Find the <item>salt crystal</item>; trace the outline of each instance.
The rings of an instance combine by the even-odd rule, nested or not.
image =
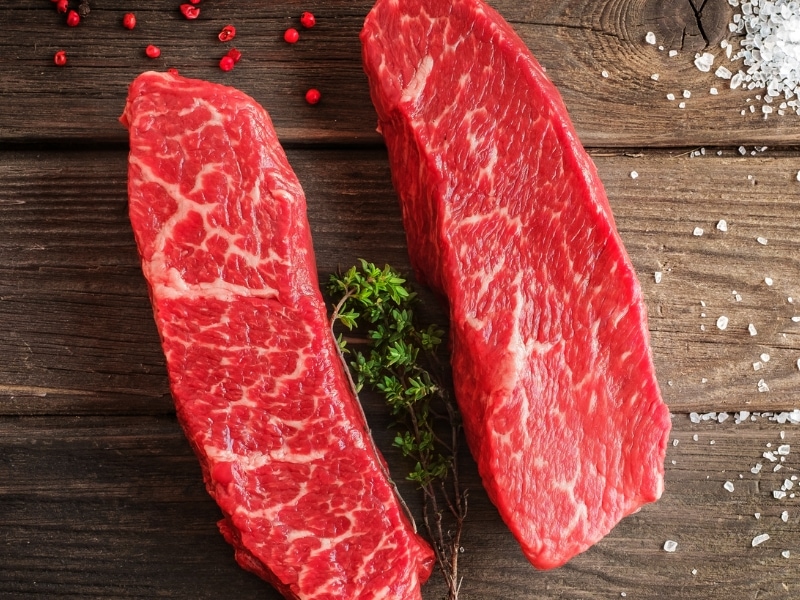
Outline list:
[[[771,462],[773,462],[777,461],[777,458],[773,452],[769,451],[765,451],[762,455],[763,457],[767,459]]]
[[[798,181],[800,181],[800,171],[798,171],[796,175],[797,182]]]
[[[789,514],[788,511],[783,511],[781,515],[781,519],[784,523],[788,522],[789,518]]]
[[[703,235],[704,234],[704,230],[703,229],[699,227],[695,227],[693,231],[693,235],[697,237],[699,237]]]
[[[769,277],[765,277],[764,281],[767,286],[772,286],[774,282],[773,283],[773,279]]]
[[[723,486],[725,490],[731,493],[734,492],[734,484],[730,481],[726,481]]]
[[[781,470],[782,469],[782,465],[779,463],[773,467],[773,472],[777,472]],[[783,459],[784,458],[780,459],[783,460]]]
[[[668,55],[670,57],[674,57],[678,55],[678,51],[674,50],[669,50]]]
[[[757,390],[761,393],[765,392],[769,392],[769,388],[767,383],[766,383],[764,379],[760,379],[757,385]]]
[[[675,95],[672,93],[668,93],[666,96],[666,98],[670,101],[674,101],[675,99]],[[798,179],[800,182],[800,174],[799,172]]]
[[[788,444],[783,444],[778,447],[777,451],[778,455],[785,456],[789,455],[790,451],[790,445]]]
[[[645,40],[648,44],[655,45],[656,43],[656,38],[655,34],[651,31],[648,31],[645,36]]]
[[[676,446],[679,444],[679,440],[677,439],[678,438],[674,439],[672,443],[674,448]]]
[[[656,284],[657,284],[661,283],[663,274],[659,271],[655,271],[657,272],[654,272],[654,279]]]
[[[695,412],[690,412],[689,417],[691,422],[694,423],[699,423],[701,422],[701,418],[699,414]]]
[[[709,94],[712,95],[718,95],[718,91],[716,87],[711,87],[709,90]]]
[[[757,242],[762,245],[766,245],[768,244],[768,240],[765,238],[760,236],[756,238],[756,240]]]
[[[757,334],[757,330],[753,324],[752,323],[748,325],[748,331],[751,337],[752,336],[756,336]]]
[[[699,440],[699,436],[698,434],[694,434],[693,437],[693,441],[697,442]]]
[[[607,70],[603,70],[601,73],[601,75],[603,78],[607,78],[609,77],[609,73]]]
[[[778,500],[783,499],[786,497],[786,492],[783,490],[773,490],[773,498]]]
[[[755,371],[759,371],[763,366],[763,364],[761,362],[757,361],[753,363],[752,364],[753,370]]]
[[[785,550],[781,552],[782,557],[787,558],[787,559],[790,558],[791,554],[789,550]]]
[[[709,72],[713,64],[715,58],[713,54],[708,52],[706,52],[701,55],[697,56],[694,63],[698,70],[702,72]]]
[[[716,227],[719,231],[726,232],[728,231],[728,225],[726,221],[727,220],[721,219],[723,220],[718,221]]]
[[[795,316],[791,317],[791,319],[793,322],[800,322],[800,316]]]
[[[740,146],[738,149],[740,155],[746,155],[747,152],[745,147],[744,146]]]
[[[761,359],[764,363],[769,362],[770,358],[770,355],[766,353],[762,353],[760,356]]]
[[[667,552],[675,552],[677,548],[677,542],[672,540],[667,540],[664,544],[663,549]]]
[[[752,542],[752,546],[755,547],[769,540],[770,536],[769,535],[765,533],[766,534],[760,534],[753,538]]]
[[[716,76],[723,79],[730,80],[732,77],[732,72],[724,66],[719,66],[715,72]]]
[[[762,463],[757,463],[754,467],[750,469],[751,473],[756,474],[758,474],[761,470],[763,466]]]
[[[756,520],[760,520],[761,515],[760,512],[756,512],[755,511],[754,516]]]
[[[680,109],[684,109],[686,107],[686,103],[682,101],[682,102],[679,103],[678,106]]]
[[[729,321],[728,317],[723,315],[718,318],[716,324],[719,330],[724,330],[727,328]]]
[[[696,575],[698,572],[698,570],[696,569],[692,569],[691,573],[692,575]]]
[[[687,90],[683,90],[682,94],[684,98],[688,98],[687,99],[691,97],[691,91]]]
[[[789,490],[793,488],[794,484],[790,479],[786,479],[783,484],[782,488],[786,490]]]
[[[651,74],[650,78],[655,81],[658,81],[660,76],[658,73],[654,73],[652,74]]]
[[[799,371],[800,369],[800,359],[798,359],[796,364],[798,369]]]
[[[740,70],[738,73],[734,74],[730,80],[730,88],[733,89],[740,87],[744,79],[744,75]]]
[[[728,413],[724,412],[720,412],[718,416],[718,422],[721,423],[725,422],[729,417]]]

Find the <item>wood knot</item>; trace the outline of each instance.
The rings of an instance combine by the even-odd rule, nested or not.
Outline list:
[[[666,48],[687,51],[701,51],[711,46],[715,46],[728,35],[728,24],[731,22],[733,11],[727,0],[648,0],[644,8],[644,18],[646,23],[653,23],[653,29],[659,40],[664,40],[663,44]]]

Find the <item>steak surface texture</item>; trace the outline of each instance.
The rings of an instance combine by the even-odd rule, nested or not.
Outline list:
[[[178,418],[201,464],[206,487],[224,514],[219,526],[241,565],[269,581],[289,599],[417,599],[432,567],[432,551],[413,530],[396,497],[336,351],[319,289],[303,191],[278,141],[269,116],[253,99],[232,88],[166,73],[147,72],[132,83],[122,121],[130,130],[129,211],[165,355]]]
[[[379,0],[366,19],[361,35],[364,66],[388,151],[394,185],[399,195],[412,263],[419,278],[448,299],[455,392],[462,413],[467,440],[488,494],[536,568],[558,567],[602,538],[625,516],[660,497],[663,489],[663,464],[671,420],[655,379],[642,291],[617,231],[608,201],[592,161],[581,146],[557,91],[516,33],[497,12],[479,0]]]

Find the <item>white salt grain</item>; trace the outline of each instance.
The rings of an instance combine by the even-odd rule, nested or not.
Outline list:
[[[723,315],[718,318],[716,324],[719,330],[724,330],[727,328],[729,321],[728,317]]]
[[[723,79],[730,80],[732,76],[732,72],[724,66],[719,66],[715,72],[716,76]]]
[[[800,359],[798,359],[796,364],[798,369],[799,371],[800,369]]]
[[[755,326],[752,323],[748,325],[748,331],[751,337],[752,336],[756,336],[757,334],[757,330]]]
[[[771,463],[777,461],[777,458],[773,452],[769,451],[764,451],[766,452],[762,453],[763,458],[764,458],[768,459]]]
[[[698,571],[697,569],[692,569],[691,574],[693,575],[697,575]]]
[[[697,442],[699,440],[699,436],[698,434],[694,434],[693,437],[693,441]]]
[[[708,52],[706,52],[701,55],[698,55],[695,60],[694,63],[698,70],[702,72],[709,72],[713,64],[715,58],[713,54]]]
[[[758,474],[761,470],[763,466],[762,463],[757,463],[754,467],[750,469],[751,473],[756,474]]]
[[[726,232],[728,231],[728,225],[726,221],[727,220],[721,219],[723,220],[718,221],[716,227],[719,231]]]
[[[755,514],[754,512],[754,516],[756,520],[760,520],[761,516],[760,512],[756,512]]]
[[[781,556],[788,559],[789,557],[790,559],[791,554],[789,550],[785,550],[781,552]]]
[[[667,552],[675,552],[677,548],[677,542],[672,540],[667,540],[664,544],[663,549]]]
[[[682,101],[678,105],[679,109],[684,109],[686,107],[686,103]]]
[[[666,96],[666,98],[670,101],[674,101],[675,99],[675,95],[672,93],[668,93]],[[800,176],[799,179],[797,180],[800,180]]]
[[[669,50],[668,55],[670,57],[674,57],[678,55],[678,51],[674,50]]]
[[[672,443],[673,447],[678,446],[679,442],[678,438],[674,439]]]
[[[788,511],[783,511],[781,515],[781,520],[785,523],[787,523],[789,519],[789,515]]]
[[[791,317],[791,319],[793,322],[800,322],[800,316],[795,316]]]
[[[639,176],[638,172],[634,170],[630,172],[630,175],[631,179],[637,179]]]
[[[769,540],[770,536],[767,534],[760,534],[753,538],[752,542],[752,546],[755,547]]]
[[[783,444],[778,447],[777,451],[778,455],[782,456],[786,456],[789,455],[790,451],[790,445],[788,444]]]
[[[601,75],[603,78],[607,78],[609,77],[609,73],[607,70],[603,70],[601,73]]]
[[[745,147],[744,146],[740,146],[738,149],[739,154],[745,156],[747,152]]]
[[[773,279],[769,277],[765,277],[764,281],[767,286],[772,286],[774,282],[773,283]]]
[[[775,490],[774,489],[773,494],[774,499],[779,499],[777,500],[784,499],[786,496],[786,492],[782,490]]]
[[[656,284],[657,284],[661,283],[663,274],[659,271],[655,271],[657,272],[654,272],[654,279]]]
[[[768,244],[768,240],[765,238],[760,236],[756,238],[756,240],[757,242],[762,245],[766,245]]]
[[[752,362],[753,370],[755,371],[759,371],[763,366],[763,364],[761,362],[757,361],[753,363]]]
[[[768,385],[765,381],[764,379],[760,379],[757,385],[757,388],[760,393],[768,392],[770,391]]]
[[[797,182],[798,181],[800,181],[800,171],[798,171],[796,175]]]
[[[693,231],[693,235],[697,237],[699,237],[703,235],[704,234],[704,230],[703,229],[699,227],[695,227]]]
[[[731,493],[734,492],[734,484],[730,481],[726,481],[723,486],[725,490]]]
[[[655,34],[651,31],[648,31],[645,36],[645,40],[648,44],[655,45],[656,43],[656,38]]]
[[[682,94],[684,98],[688,99],[689,98],[691,97],[691,91],[687,90],[683,90]]]
[[[709,90],[709,94],[712,95],[718,95],[718,91],[716,87],[711,87]]]
[[[729,414],[726,412],[720,412],[718,416],[718,422],[721,423],[725,422],[729,418]],[[708,380],[704,380],[704,382],[706,381]]]
[[[652,80],[657,81],[659,80],[660,76],[658,73],[652,73],[650,77]]]
[[[689,417],[691,422],[694,423],[699,423],[701,422],[701,418],[699,414],[695,412],[690,412]]]

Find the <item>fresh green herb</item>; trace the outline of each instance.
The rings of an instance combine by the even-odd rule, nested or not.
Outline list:
[[[443,339],[443,332],[433,324],[420,330],[414,321],[414,306],[418,298],[406,285],[406,280],[387,265],[382,269],[361,259],[360,265],[331,276],[328,289],[334,301],[331,323],[343,361],[346,354],[351,356],[350,366],[354,375],[352,382],[356,394],[366,385],[383,396],[397,421],[399,429],[393,443],[413,465],[407,478],[419,486],[423,494],[423,519],[428,536],[433,543],[438,565],[446,581],[449,600],[457,600],[461,581],[458,575],[458,555],[462,550],[460,541],[467,508],[467,493],[460,486],[458,476],[458,448],[461,425],[460,417],[440,374],[441,368],[436,353]],[[365,330],[366,353],[351,348],[337,326],[342,326],[348,330]]]

